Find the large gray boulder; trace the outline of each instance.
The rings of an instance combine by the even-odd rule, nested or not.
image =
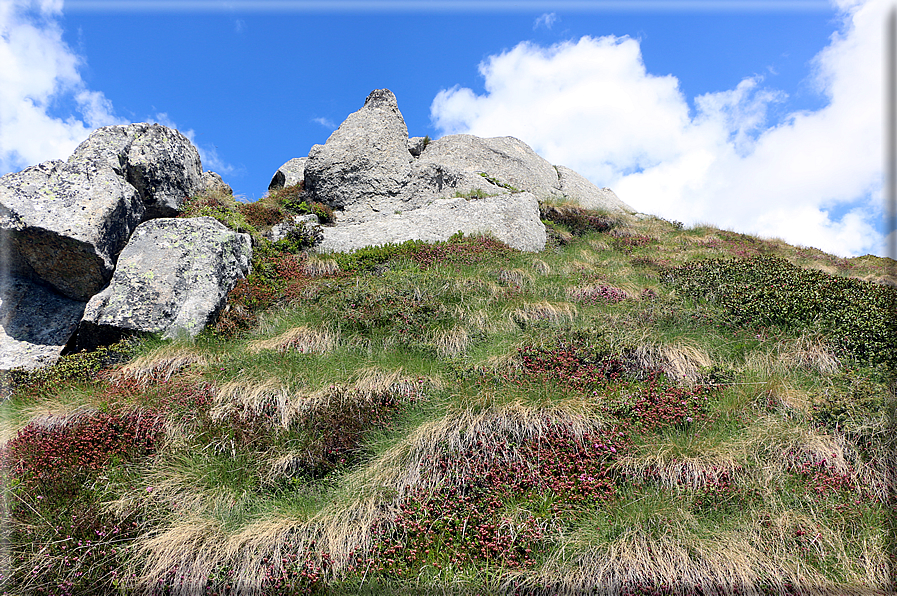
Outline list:
[[[85,301],[105,286],[111,277],[117,256],[144,215],[145,207],[136,189],[126,181],[103,159],[91,161],[46,162],[0,178],[0,245],[8,251],[6,260],[16,268],[15,274],[38,277],[69,298]]]
[[[292,186],[298,184],[304,180],[306,163],[308,159],[306,156],[301,158],[295,158],[291,159],[281,166],[275,173],[268,187],[269,191],[281,189],[287,186]]]
[[[559,182],[558,189],[564,199],[570,200],[587,209],[634,213],[634,209],[624,202],[609,188],[599,188],[583,176],[571,169],[563,166],[556,166]]]
[[[398,108],[395,96],[387,88],[371,92],[362,108],[348,117],[323,145],[314,145],[309,153],[304,172],[305,189],[311,199],[343,211],[341,219],[345,222],[362,221],[405,208],[402,195],[411,175],[411,163],[413,159],[409,151],[407,126]]]
[[[409,240],[444,241],[459,231],[469,234],[486,233],[518,250],[537,252],[544,248],[546,241],[546,230],[539,217],[538,200],[530,193],[513,193],[505,195],[474,200],[459,198],[434,200],[430,205],[398,214],[393,214],[366,222],[334,227],[323,227],[324,240],[314,249],[319,252],[339,252],[388,243],[401,243]]]
[[[539,199],[550,197],[559,184],[556,169],[546,160],[535,153],[528,145],[513,137],[482,138],[466,134],[445,136],[429,143],[414,165],[416,181],[426,177],[431,164],[463,175],[460,180],[465,180],[464,186],[470,183],[464,179],[471,180],[488,194],[507,192],[509,187],[534,194]]]
[[[9,250],[5,257],[15,275],[39,278],[69,298],[84,302],[105,286],[110,279],[119,253],[138,224],[146,219],[175,214],[185,198],[202,189],[202,174],[198,152],[184,135],[160,125],[144,123],[98,128],[75,151],[67,161],[49,161],[0,178],[0,245]]]
[[[202,191],[211,192],[219,192],[228,195],[233,195],[233,190],[228,184],[224,182],[221,176],[215,172],[211,171],[207,171],[202,173]]]
[[[125,335],[144,332],[161,334],[166,338],[195,336],[215,318],[225,303],[227,294],[239,280],[249,274],[252,252],[250,235],[235,233],[211,217],[183,219],[156,219],[141,224],[135,231],[119,258],[115,273],[108,287],[89,301],[77,333],[76,349],[87,349],[112,342]]]
[[[69,159],[69,163],[104,161],[137,190],[145,205],[145,219],[175,216],[183,201],[203,189],[201,160],[198,151],[186,137],[178,131],[158,124],[143,123],[102,127],[93,132],[75,151]]]
[[[0,275],[0,370],[19,368],[32,369],[51,364],[56,361],[76,329],[85,309],[86,302],[67,299],[41,283],[22,278]]]

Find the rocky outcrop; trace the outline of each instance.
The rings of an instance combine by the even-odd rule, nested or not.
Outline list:
[[[411,177],[411,163],[413,158],[409,152],[407,126],[398,108],[395,96],[388,89],[371,91],[362,108],[348,117],[323,145],[314,145],[309,153],[304,172],[305,189],[315,200],[343,211],[342,220],[348,223],[368,220],[404,208],[403,192]]]
[[[188,139],[178,131],[158,124],[138,123],[127,125],[106,126],[96,130],[79,146],[68,160],[69,164],[102,162],[106,163],[136,189],[145,206],[145,219],[174,216],[186,198],[195,194],[203,188],[201,163],[198,151]]]
[[[420,194],[426,187],[434,191],[431,165],[448,172],[454,172],[455,186],[448,186],[449,190],[468,191],[471,184],[489,194],[506,193],[513,189],[529,192],[541,199],[551,197],[558,184],[557,172],[549,162],[536,154],[528,145],[513,137],[483,138],[465,134],[447,136],[430,142],[414,164],[413,189]]]
[[[409,240],[444,241],[459,231],[468,234],[488,234],[518,250],[535,252],[543,249],[546,242],[546,230],[539,218],[538,202],[533,194],[527,193],[515,193],[504,196],[472,200],[460,198],[434,200],[431,205],[398,214],[394,214],[366,222],[328,228],[323,228],[324,240],[316,249],[320,252],[336,252],[389,243],[401,243]]]
[[[423,208],[438,199],[483,197],[528,192],[539,200],[561,200],[573,202],[589,208],[621,212],[635,212],[608,189],[600,189],[579,174],[562,166],[553,166],[524,143],[514,137],[482,138],[465,134],[451,135],[432,141],[425,137],[407,137],[407,128],[394,96],[389,90],[381,89],[371,93],[360,110],[350,115],[324,145],[314,145],[304,165],[305,196],[310,200],[322,202],[337,211],[337,227],[375,221]],[[271,189],[286,179],[285,167],[299,159],[288,162],[275,174]]]
[[[214,220],[195,222],[157,218],[175,215],[185,199],[203,190],[232,191],[215,172],[202,173],[198,151],[183,134],[155,123],[104,127],[93,132],[66,161],[49,161],[0,178],[0,316],[0,370],[18,367],[32,368],[55,361],[64,348],[95,346],[136,331],[157,331],[170,336],[181,334],[194,335],[212,318],[236,280],[248,274],[251,252],[249,237],[231,232]],[[77,341],[71,340],[77,328]]]
[[[305,165],[308,159],[306,156],[301,158],[294,158],[285,163],[276,171],[268,187],[269,191],[281,189],[287,186],[292,186],[298,184],[304,180],[305,172]]]
[[[185,219],[156,219],[140,225],[121,254],[113,277],[108,287],[88,301],[75,343],[76,349],[88,349],[114,341],[123,336],[140,332],[161,333],[164,338],[195,336],[215,317],[225,303],[227,294],[239,280],[249,274],[252,251],[249,235],[236,233],[210,217]]]
[[[67,161],[50,161],[0,178],[0,243],[10,251],[8,258],[16,266],[16,274],[37,277],[71,299],[85,301],[105,286],[111,277],[118,255],[139,223],[149,218],[175,214],[185,198],[201,188],[201,170],[198,152],[182,134],[159,125],[144,123],[100,128],[79,146]]]
[[[105,286],[111,277],[117,257],[133,231],[144,217],[145,207],[136,189],[125,181],[104,159],[91,161],[83,160],[47,162],[0,178],[0,243],[10,251],[10,262],[17,263],[17,273],[37,277],[71,299],[85,301]]]
[[[229,185],[225,183],[220,175],[212,171],[207,171],[202,174],[202,183],[201,181],[202,190],[209,192],[219,192],[228,195],[233,195],[233,190]]]
[[[559,184],[558,188],[562,199],[568,199],[588,209],[599,210],[604,210],[612,212],[625,212],[634,213],[633,209],[625,203],[609,188],[599,188],[584,177],[571,169],[563,166],[556,166]]]
[[[7,370],[18,367],[33,369],[55,362],[76,329],[85,309],[86,303],[65,298],[46,285],[27,279],[5,276],[0,278],[0,370]]]

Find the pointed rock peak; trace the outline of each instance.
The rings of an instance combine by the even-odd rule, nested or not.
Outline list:
[[[371,92],[366,99],[364,105],[365,108],[398,108],[396,96],[388,89],[378,89]]]

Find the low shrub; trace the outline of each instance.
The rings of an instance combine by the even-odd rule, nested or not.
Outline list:
[[[233,230],[243,233],[249,233],[256,237],[257,231],[244,214],[233,196],[216,190],[207,191],[186,199],[180,208],[177,217],[183,218],[202,217],[206,216],[212,217]]]
[[[665,278],[685,295],[714,302],[727,310],[734,323],[756,327],[775,325],[783,329],[819,328],[829,337],[840,353],[872,365],[883,363],[893,368],[897,363],[897,353],[892,347],[897,344],[897,319],[892,314],[897,311],[897,288],[831,275],[822,271],[803,269],[783,259],[769,255],[746,259],[718,259],[699,261],[672,268],[666,272]]]
[[[497,565],[513,570],[530,569],[535,566],[547,539],[546,528],[555,526],[563,515],[569,521],[590,508],[614,499],[615,487],[610,465],[626,447],[616,432],[575,434],[565,426],[549,423],[548,429],[539,436],[522,442],[502,441],[473,451],[455,452],[447,448],[440,451],[426,466],[453,479],[432,491],[416,491],[401,502],[397,515],[375,527],[376,546],[372,561],[366,564],[360,559],[360,566],[388,578],[412,579],[426,569],[458,568]]]
[[[609,217],[594,211],[571,205],[556,206],[544,204],[540,204],[540,217],[544,220],[565,226],[574,236],[582,236],[591,232],[607,232],[614,227],[615,221]]]
[[[242,203],[237,205],[238,212],[242,214],[247,222],[257,228],[270,227],[289,219],[289,214],[280,207],[267,205],[260,202],[253,202],[251,203]]]

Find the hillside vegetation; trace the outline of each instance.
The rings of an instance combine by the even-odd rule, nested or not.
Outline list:
[[[542,205],[551,243],[541,254],[517,252],[490,238],[457,236],[442,244],[409,243],[325,256],[303,253],[315,234],[301,230],[272,245],[259,233],[299,211],[330,217],[323,206],[300,203],[298,188],[286,188],[251,206],[212,193],[189,201],[184,215],[211,215],[256,237],[254,273],[233,290],[216,326],[189,343],[143,338],[64,358],[52,368],[8,375],[3,404],[3,590],[8,594],[292,595],[297,594],[480,594],[765,595],[890,593],[894,478],[887,470],[896,443],[888,418],[895,401],[890,373],[897,363],[894,262],[869,256],[850,259],[706,226],[588,211],[569,205]]]

